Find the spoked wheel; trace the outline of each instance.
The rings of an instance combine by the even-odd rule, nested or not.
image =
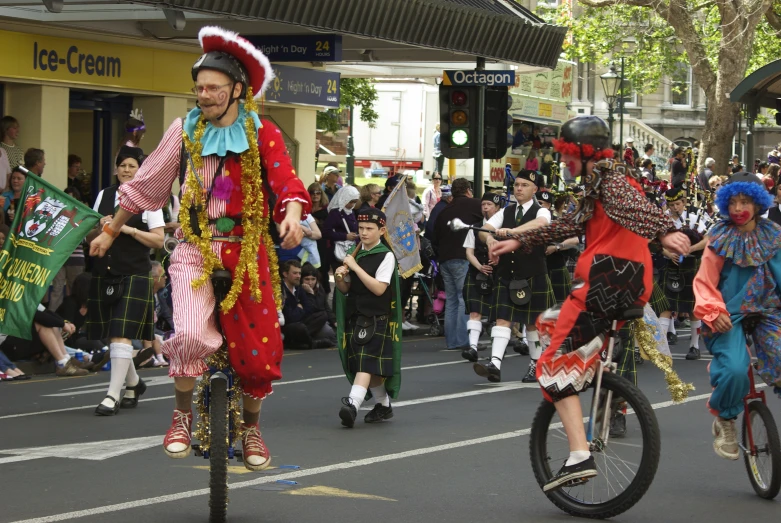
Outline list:
[[[225,523],[227,515],[227,502],[228,432],[228,413],[227,380],[218,378],[210,381],[210,389],[209,419],[210,435],[210,447],[209,451],[210,471],[210,496],[209,500],[210,512],[210,523]]]
[[[747,415],[744,419],[742,430],[742,440],[744,451],[744,460],[750,481],[757,495],[765,499],[772,499],[778,494],[781,487],[781,444],[777,427],[770,411],[764,403],[757,401],[749,402]],[[754,447],[749,449],[747,420],[751,425]]]
[[[650,404],[641,391],[633,386],[628,381],[605,371],[602,380],[602,390],[591,451],[596,463],[598,475],[584,483],[562,487],[545,494],[559,508],[572,515],[591,518],[609,518],[625,512],[639,501],[651,485],[658,466],[661,445],[658,424]],[[568,440],[553,403],[543,402],[536,414],[531,428],[530,457],[535,477],[541,488],[561,469],[569,456]],[[608,392],[612,392],[611,408],[621,405],[627,405],[624,415],[625,429],[622,436],[609,436],[609,430],[602,430]],[[585,416],[590,412],[591,395],[581,394],[581,403]],[[609,412],[608,423],[615,417]]]

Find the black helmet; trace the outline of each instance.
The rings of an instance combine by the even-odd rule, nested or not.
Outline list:
[[[585,146],[590,145],[592,149],[591,153],[585,149],[581,150],[586,157],[590,157],[599,151],[611,149],[609,128],[605,121],[596,116],[590,115],[582,115],[571,119],[564,124],[561,129],[560,140],[580,146]]]
[[[192,68],[192,77],[193,81],[197,80],[198,72],[203,69],[209,69],[218,71],[223,73],[230,77],[234,82],[242,84],[242,89],[238,99],[242,99],[246,96],[247,88],[249,83],[248,74],[245,68],[239,60],[233,56],[227,53],[219,51],[211,51],[201,56],[195,63]]]

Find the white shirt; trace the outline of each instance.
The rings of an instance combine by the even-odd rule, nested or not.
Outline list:
[[[375,279],[383,283],[390,284],[394,271],[396,260],[392,252],[388,252],[378,268],[374,276]],[[377,245],[376,244],[368,248],[367,249],[362,243],[359,249],[369,250]],[[344,282],[351,282],[349,275],[344,278]],[[357,254],[358,250],[356,250],[354,254]]]
[[[504,212],[506,208],[499,211],[486,222],[497,230],[501,228],[504,220]],[[546,224],[550,224],[552,218],[550,211],[542,207],[537,212],[535,220],[536,219],[542,218],[546,220]],[[529,209],[534,203],[534,199],[532,199],[520,206],[525,214]],[[520,209],[517,205],[516,210],[516,219]]]
[[[473,229],[469,229],[466,236],[463,246],[463,248],[468,249],[468,248],[475,249],[475,234]],[[483,224],[487,223],[487,220],[483,219]]]
[[[165,221],[163,215],[162,208],[161,210],[151,211],[144,211],[141,216],[143,221],[147,226],[150,231],[157,228],[161,228],[165,226]],[[97,212],[101,203],[104,191],[102,189],[99,193],[93,206],[93,210]],[[119,205],[119,191],[117,191],[115,195],[115,200],[114,205],[115,207]]]

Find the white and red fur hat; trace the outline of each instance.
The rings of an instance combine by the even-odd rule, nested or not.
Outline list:
[[[205,26],[199,32],[199,40],[204,53],[215,51],[220,51],[231,55],[240,61],[247,71],[255,100],[261,98],[274,78],[274,73],[269,60],[264,54],[251,43],[234,32],[215,26]]]

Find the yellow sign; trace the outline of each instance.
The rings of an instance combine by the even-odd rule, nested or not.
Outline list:
[[[180,94],[189,94],[192,87],[191,67],[200,54],[83,40],[4,31],[0,31],[0,48],[4,49],[3,58],[0,62],[0,77],[81,84]]]

